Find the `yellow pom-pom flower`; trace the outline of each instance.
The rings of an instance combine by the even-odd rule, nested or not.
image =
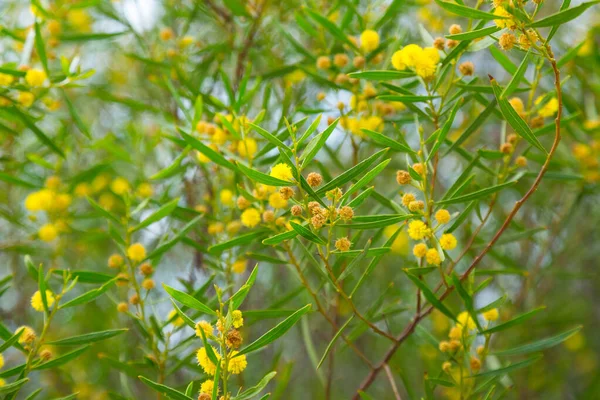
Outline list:
[[[287,181],[291,180],[293,176],[292,173],[290,166],[284,163],[279,163],[272,167],[272,169],[270,173],[270,176],[283,180]]]
[[[428,249],[426,244],[424,243],[417,243],[413,248],[413,255],[418,258],[424,257],[426,254]]]
[[[360,41],[361,47],[365,52],[370,52],[376,49],[379,45],[380,39],[379,35],[376,31],[372,30],[366,30],[361,33],[360,37]]]
[[[408,232],[409,236],[414,240],[420,240],[424,238],[429,235],[431,231],[423,221],[418,220],[414,220],[409,223]]]
[[[236,356],[239,352],[235,350],[231,352],[231,356],[227,370],[233,374],[239,374],[244,371],[244,370],[247,366],[247,364],[246,355]]]
[[[259,224],[261,220],[260,214],[258,210],[254,208],[248,208],[242,213],[241,217],[241,221],[243,225],[247,227],[252,228]]]
[[[25,80],[29,86],[36,87],[42,86],[46,80],[47,79],[47,75],[45,71],[37,69],[31,69],[27,71],[25,76]]]
[[[451,250],[455,248],[457,244],[457,241],[453,234],[447,233],[449,234],[443,234],[440,239],[440,246],[445,250]]]
[[[55,225],[51,224],[44,224],[38,231],[38,236],[41,240],[46,242],[50,242],[56,239],[58,235],[58,230]]]
[[[173,319],[171,323],[176,327],[180,327],[181,326],[185,323],[183,319],[179,316],[178,316],[174,319]],[[175,310],[171,310],[169,314],[168,313],[167,321],[169,321],[177,315],[178,315],[177,311]]]
[[[144,246],[140,243],[138,242],[139,243],[135,243],[128,247],[127,251],[127,255],[132,261],[137,262],[144,260],[146,257],[146,250]]]
[[[514,20],[512,15],[502,6],[498,6],[494,11],[494,15],[501,17],[506,17],[501,19],[495,19],[494,21],[497,27],[502,28],[508,28],[512,30],[516,29],[517,25],[515,20]]]
[[[39,312],[43,312],[44,309],[41,292],[37,290],[31,298],[30,302],[33,309]],[[50,290],[45,290],[46,297],[46,301],[48,308],[51,308],[55,301],[53,294]]]
[[[216,366],[209,358],[205,347],[203,347],[198,350],[196,355],[198,363],[202,368],[206,374],[210,375],[214,375],[216,371]],[[213,351],[219,361],[220,356],[215,348],[211,346]]]
[[[214,387],[214,380],[207,380],[201,384],[200,391],[200,393],[208,394],[212,394]]]
[[[272,193],[269,197],[269,202],[270,206],[276,209],[282,209],[287,207],[288,205],[288,201],[282,198],[280,194],[276,192]]]
[[[242,141],[239,141],[237,146],[237,150],[241,157],[243,157],[252,158],[256,152],[257,150],[257,144],[255,140],[251,138],[247,138]]]
[[[212,325],[207,321],[198,321],[200,322],[196,323],[195,328],[196,336],[201,338],[202,336],[202,331],[204,331],[204,333],[207,338],[212,336],[213,334],[214,329]]]
[[[443,224],[447,223],[450,221],[451,217],[450,213],[448,211],[444,209],[439,209],[435,214],[435,218],[438,223]]]
[[[467,328],[468,330],[472,330],[476,328],[476,324],[471,316],[467,311],[462,311],[457,317],[457,326],[462,327],[463,329]]]
[[[239,328],[242,326],[243,326],[244,321],[243,319],[242,312],[238,310],[236,310],[232,312],[232,321],[234,328]]]
[[[427,263],[432,265],[439,266],[441,263],[441,259],[439,254],[437,250],[432,248],[428,249],[425,255],[425,256]]]
[[[220,193],[220,200],[222,204],[229,207],[233,206],[234,203],[233,198],[233,193],[231,190],[227,189],[223,189]]]
[[[499,317],[499,313],[497,308],[493,308],[493,309],[486,311],[482,313],[483,318],[488,321],[496,321]]]
[[[130,186],[128,181],[124,178],[120,177],[117,177],[112,181],[111,186],[111,190],[116,194],[120,196],[124,195],[126,193],[130,190]]]

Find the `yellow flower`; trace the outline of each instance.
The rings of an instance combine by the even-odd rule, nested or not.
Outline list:
[[[483,313],[482,314],[483,318],[488,321],[496,321],[499,317],[499,313],[497,308],[494,308],[490,310]]]
[[[222,204],[229,207],[233,206],[234,203],[233,198],[233,193],[231,190],[227,189],[223,189],[220,193],[220,200]]]
[[[36,291],[31,298],[30,302],[33,309],[39,312],[43,312],[44,310],[42,299],[42,295],[41,295],[40,291]],[[54,303],[55,299],[50,289],[45,291],[46,297],[46,301],[48,308],[51,308]],[[26,331],[21,335],[22,339]]]
[[[126,179],[121,177],[117,177],[112,181],[111,186],[111,190],[116,194],[120,196],[124,195],[126,193],[130,190],[130,186],[128,181]]]
[[[269,203],[273,208],[278,209],[282,209],[287,207],[288,205],[288,201],[282,198],[280,194],[277,192],[273,193],[269,196]]]
[[[14,80],[14,76],[8,74],[0,73],[0,86],[9,86]]]
[[[6,381],[4,379],[0,378],[0,387],[2,387],[6,385]]]
[[[450,339],[455,340],[460,340],[462,337],[462,330],[461,326],[455,326],[453,327],[452,327],[448,335]]]
[[[207,380],[201,384],[200,391],[200,393],[208,394],[212,394],[214,387],[214,380]]]
[[[521,116],[525,114],[524,105],[523,101],[520,98],[516,97],[512,97],[509,101],[510,104],[517,113]]]
[[[251,138],[247,138],[242,141],[239,141],[237,146],[237,150],[240,155],[240,156],[244,157],[253,158],[253,157],[257,150],[257,144],[255,140]]]
[[[236,329],[242,327],[244,322],[243,319],[242,312],[238,310],[236,310],[232,312],[232,321],[233,325]]]
[[[420,53],[418,53],[414,63],[414,68],[416,73],[424,79],[428,79],[434,76],[437,69],[437,65],[439,61],[439,54],[438,50],[432,47],[424,48]]]
[[[67,15],[67,19],[69,24],[81,31],[85,32],[90,30],[91,20],[90,16],[85,10],[81,9],[74,9],[69,11]]]
[[[538,115],[542,117],[549,117],[554,115],[558,110],[558,105],[559,107],[558,100],[554,97],[547,102],[542,106],[538,112]],[[536,105],[540,104],[542,100],[542,97],[539,97],[535,102]]]
[[[32,93],[28,92],[19,92],[18,99],[18,101],[22,106],[26,107],[30,107],[33,103],[35,99],[35,97]]]
[[[433,264],[431,265],[439,266],[441,263],[441,259],[439,254],[437,250],[432,248],[427,250],[425,257],[428,264]]]
[[[440,239],[440,246],[445,250],[451,250],[455,248],[457,244],[457,241],[453,234],[447,233],[449,234],[443,234]]]
[[[173,319],[171,323],[176,327],[179,327],[183,325],[184,324],[184,320],[179,316],[176,317],[178,318]],[[168,313],[167,321],[169,321],[178,314],[176,310],[171,310],[169,314]]]
[[[517,26],[516,22],[511,14],[502,6],[498,6],[494,11],[494,15],[502,17],[508,17],[504,19],[495,19],[494,21],[497,27],[502,28],[508,28],[514,30]]]
[[[216,371],[216,366],[210,359],[207,354],[205,347],[203,347],[198,350],[196,355],[198,363],[203,369],[206,374],[210,375],[214,375]],[[215,348],[211,346],[213,351],[219,361],[220,356]]]
[[[110,210],[114,208],[116,204],[117,200],[115,196],[112,194],[108,192],[104,193],[99,197],[98,202],[101,206],[107,210]]]
[[[366,30],[361,33],[360,38],[361,48],[366,52],[370,52],[376,49],[379,45],[380,40],[379,35],[376,31],[372,30]]]
[[[435,214],[435,218],[438,223],[443,224],[447,223],[450,221],[451,217],[450,213],[448,211],[444,209],[439,209]]]
[[[209,322],[205,321],[199,321],[195,326],[195,328],[196,336],[201,338],[202,337],[202,333],[200,332],[204,331],[205,335],[207,338],[212,336],[213,334],[214,329],[212,325]]]
[[[457,326],[461,326],[464,330],[465,327],[471,330],[475,329],[476,325],[474,321],[470,315],[467,311],[462,311],[457,317]]]
[[[43,85],[47,78],[45,71],[37,69],[29,69],[26,74],[25,79],[28,85],[34,87],[38,87]]]
[[[53,224],[49,223],[44,225],[38,230],[38,235],[41,240],[46,242],[50,242],[54,240],[55,240],[58,235],[58,230]]]
[[[227,135],[224,130],[220,128],[216,128],[214,133],[211,137],[211,141],[212,141],[214,145],[220,145],[224,144],[227,140]]]
[[[136,189],[136,194],[141,198],[147,198],[152,196],[153,194],[153,189],[151,184],[146,182],[145,183],[141,183]]]
[[[430,230],[425,223],[419,220],[414,220],[409,223],[408,233],[411,238],[415,240],[420,240],[429,235],[430,234]]]
[[[244,371],[244,370],[247,366],[247,364],[246,355],[236,356],[239,352],[234,350],[231,353],[228,367],[228,371],[232,373],[233,374],[239,374]]]
[[[413,248],[413,255],[418,258],[424,257],[426,254],[428,249],[426,244],[424,243],[417,243]]]
[[[254,208],[248,208],[242,213],[241,218],[241,223],[247,227],[252,228],[259,224],[261,219],[260,214],[258,210]]]
[[[0,352],[0,370],[4,365],[4,358]]]
[[[284,163],[280,163],[278,164],[277,164],[271,169],[270,176],[277,178],[282,180],[289,181],[293,178],[292,171],[290,167],[290,166]]]
[[[25,344],[33,342],[35,340],[36,336],[35,332],[31,327],[27,326],[21,326],[15,330],[15,334],[16,333],[22,330],[23,330],[20,336],[19,337],[18,342],[21,344]]]
[[[90,195],[92,191],[90,186],[89,184],[84,182],[85,183],[80,183],[75,187],[74,192],[76,196],[81,197],[85,197]]]
[[[127,255],[132,261],[137,262],[144,260],[146,257],[146,250],[144,246],[140,243],[139,242],[133,244],[128,247],[127,251]]]
[[[422,49],[420,46],[413,44],[409,44],[400,50],[394,53],[392,57],[392,64],[396,69],[401,70],[405,69],[409,67],[414,67],[417,59],[422,53]]]
[[[232,269],[234,273],[241,274],[245,272],[247,263],[247,260],[243,259],[242,259],[235,261],[232,266]]]
[[[27,210],[35,212],[36,211],[49,210],[52,206],[54,196],[53,192],[47,189],[43,189],[39,191],[29,194],[25,200],[25,207]]]

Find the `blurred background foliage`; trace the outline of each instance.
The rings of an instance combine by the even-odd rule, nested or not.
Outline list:
[[[0,313],[4,335],[22,324],[40,328],[42,317],[28,306],[37,286],[24,265],[24,254],[49,268],[93,271],[115,276],[106,264],[110,255],[118,251],[103,215],[86,200],[86,195],[116,215],[123,215],[127,207],[121,194],[131,188],[132,208],[143,203],[151,210],[179,196],[179,206],[170,217],[135,234],[151,250],[198,215],[202,222],[183,240],[152,261],[157,288],[148,295],[148,305],[159,321],[167,321],[172,308],[159,283],[197,289],[206,284],[206,300],[214,302],[212,283],[238,288],[257,261],[260,275],[246,302],[244,335],[255,338],[292,310],[310,302],[287,258],[257,241],[225,257],[207,252],[208,247],[239,235],[239,211],[233,205],[243,179],[187,150],[176,128],[193,131],[200,120],[220,130],[216,113],[243,115],[271,132],[285,131],[286,123],[308,118],[301,131],[322,114],[319,131],[340,114],[338,102],[348,110],[351,96],[365,91],[365,82],[356,83],[338,75],[359,70],[351,64],[356,54],[346,43],[322,28],[312,13],[325,17],[354,39],[368,28],[379,31],[381,51],[370,54],[365,69],[391,69],[391,53],[409,43],[427,44],[435,37],[447,35],[449,25],[465,21],[426,1],[275,1],[93,0],[35,1],[5,0],[0,3],[0,80],[26,66],[50,71],[47,84],[29,89],[26,84],[0,82],[0,255],[0,277],[11,276],[1,284]],[[547,309],[533,320],[495,338],[497,348],[505,348],[583,325],[583,329],[563,344],[545,352],[543,360],[506,378],[507,399],[600,399],[599,360],[598,254],[600,121],[600,14],[596,6],[559,30],[551,43],[558,59],[568,54],[563,65],[565,120],[562,141],[548,175],[501,240],[478,267],[475,279],[495,278],[476,298],[478,308],[505,294],[509,300],[499,310],[504,319],[543,305]],[[128,287],[117,287],[94,302],[58,314],[48,339],[129,326],[127,335],[93,345],[93,349],[61,369],[32,374],[47,399],[78,391],[81,399],[119,398],[114,393],[143,399],[152,394],[135,379],[136,375],[152,376],[154,367],[131,320],[117,311],[116,303],[128,300]],[[279,371],[270,388],[272,399],[324,398],[328,368],[314,369],[334,331],[314,312],[283,339],[251,359],[243,380],[254,383],[270,370]],[[400,332],[409,321],[415,289],[400,270],[415,265],[406,233],[401,233],[353,300],[365,310],[377,304],[372,316],[393,332]],[[396,353],[389,363],[404,399],[424,396],[423,377],[439,373],[442,361],[434,340],[445,338],[450,321],[436,310]],[[374,152],[372,143],[339,127],[309,167],[329,180]],[[352,352],[338,343],[330,398],[349,398],[369,370]],[[526,178],[501,194],[488,222],[457,268],[462,271],[489,240],[513,204],[531,184]],[[465,53],[460,61],[472,61],[482,86],[490,74],[504,85],[511,77],[499,60],[519,65],[522,53],[495,53],[486,48]],[[405,157],[397,154],[373,183],[383,198],[370,200],[354,212],[358,215],[390,214],[384,199],[397,195],[395,171],[405,167]],[[185,341],[173,350],[167,384],[182,389],[202,373]],[[401,132],[409,144],[418,147],[413,114],[403,106],[380,108],[385,124],[375,126],[379,132]],[[481,149],[497,150],[505,124],[493,115],[461,147],[473,156]],[[453,152],[440,160],[438,184],[446,190],[469,162]],[[371,360],[380,360],[390,344],[357,326],[356,343]],[[47,213],[31,212],[25,198],[47,186],[59,202]],[[448,137],[454,141],[482,111],[481,104],[472,101],[460,109],[460,123],[453,126]],[[488,204],[480,204],[481,210],[467,219],[456,233],[460,247],[471,236]],[[349,63],[326,71],[317,67],[317,57],[347,54]],[[373,398],[391,399],[389,383],[381,375],[370,390]],[[232,153],[240,152],[236,141],[227,136],[205,142]],[[256,159],[253,167],[265,171],[278,159],[272,151]],[[471,185],[475,189],[489,184],[489,176],[479,172]],[[337,303],[340,324],[352,313],[344,302]],[[371,231],[380,246],[395,230]],[[561,4],[548,0],[540,12],[542,16],[556,11]],[[530,155],[526,169],[534,174],[543,161]],[[6,352],[5,369],[17,364],[18,352]],[[552,90],[551,76],[539,82],[541,95]],[[43,41],[44,55],[35,40],[35,14]],[[172,339],[175,344],[188,337],[177,330]],[[463,304],[454,296],[447,302],[457,310]],[[255,135],[259,153],[268,143]],[[308,269],[312,284],[318,285],[318,274]],[[89,290],[91,284],[79,283],[77,291]],[[332,296],[332,288],[324,288],[324,299]],[[57,232],[39,230],[50,223]],[[247,259],[247,267],[232,264]],[[485,166],[495,162],[483,156]]]

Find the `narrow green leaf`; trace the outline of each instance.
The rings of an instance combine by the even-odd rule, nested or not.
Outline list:
[[[261,183],[270,186],[292,186],[296,184],[290,181],[286,181],[278,178],[273,177],[269,175],[245,166],[240,163],[235,163],[241,172],[253,181]]]
[[[20,389],[23,385],[29,381],[29,378],[24,378],[14,382],[8,383],[2,386],[0,386],[0,394],[7,394],[12,393]]]
[[[529,58],[530,60],[531,51],[528,51],[522,61],[514,75],[512,77],[510,81],[501,94],[501,98],[506,98],[512,94],[517,88],[520,81],[524,75],[530,63]]]
[[[333,337],[328,344],[322,357],[317,366],[318,370],[322,364],[325,360],[332,349],[336,341],[343,331],[353,319],[355,315],[351,315],[349,319],[341,326]]]
[[[256,385],[247,389],[236,396],[233,397],[232,400],[247,400],[252,398],[258,395],[276,375],[276,371],[272,371],[264,376]]]
[[[53,368],[63,365],[76,358],[88,349],[90,347],[89,345],[80,348],[51,360],[47,362],[37,365],[32,368],[34,370],[41,370]]]
[[[375,142],[386,147],[388,147],[393,150],[400,152],[405,152],[415,154],[415,153],[411,148],[404,144],[398,142],[380,133],[364,128],[360,130],[367,136]]]
[[[362,71],[349,73],[348,76],[352,78],[363,79],[375,81],[389,81],[399,79],[414,77],[416,75],[411,71],[403,71],[381,70],[374,70],[370,71]]]
[[[488,329],[481,332],[483,334],[489,334],[494,333],[508,329],[515,326],[523,323],[528,320],[541,311],[545,309],[545,306],[543,306],[538,308],[522,314],[516,317],[511,320]]]
[[[500,19],[505,19],[508,17],[501,17],[497,15],[490,13],[478,10],[458,4],[444,1],[440,0],[435,0],[438,5],[447,11],[454,14],[473,19],[489,20]]]
[[[476,378],[493,376],[504,375],[515,370],[527,367],[532,364],[541,359],[543,356],[538,356],[523,361],[512,364],[506,367],[490,371],[482,372],[475,375],[470,376],[470,378]]]
[[[453,197],[435,202],[439,205],[452,204],[467,202],[485,197],[493,193],[497,192],[513,185],[518,181],[510,181],[502,184],[497,185],[482,189],[465,195]]]
[[[437,309],[452,320],[456,321],[456,318],[452,312],[445,306],[442,303],[426,284],[418,278],[412,275],[407,273],[407,277],[420,289],[422,293],[432,306]]]
[[[95,299],[103,294],[113,285],[114,285],[118,278],[114,278],[104,284],[99,288],[89,291],[61,305],[60,305],[59,309],[62,309],[79,305],[87,303]]]
[[[163,287],[171,297],[188,307],[216,317],[217,313],[209,307],[190,295],[186,293],[173,288],[163,283]]]
[[[63,158],[65,158],[65,154],[45,133],[38,128],[28,115],[22,112],[16,107],[11,107],[10,111],[20,119],[24,124],[28,128],[33,132],[40,141],[54,152],[61,156]]]
[[[582,326],[578,326],[555,336],[543,339],[505,350],[493,351],[492,354],[499,356],[509,356],[525,354],[545,350],[555,346],[563,342],[579,332],[582,328]]]
[[[157,383],[146,378],[142,376],[137,377],[146,385],[155,391],[164,395],[171,399],[176,400],[193,400],[193,399],[178,391],[165,385]],[[216,388],[219,385],[215,385]]]
[[[178,128],[179,133],[183,137],[185,141],[195,149],[217,164],[234,171],[238,170],[235,165],[226,159],[222,155],[192,136],[183,131],[182,129]]]
[[[179,198],[175,198],[161,207],[140,223],[131,229],[131,232],[134,232],[144,228],[154,223],[159,221],[173,212],[177,206],[178,202],[179,202]]]
[[[440,97],[441,96],[436,96],[414,95],[381,95],[376,98],[384,101],[407,103],[426,102]]]
[[[459,40],[457,41],[468,40],[472,40],[477,39],[481,37],[487,36],[497,32],[501,29],[496,26],[491,26],[489,27],[483,28],[461,33],[456,34],[446,35],[446,38],[453,40]]]
[[[323,238],[318,235],[314,233],[309,229],[293,221],[289,221],[292,227],[299,235],[312,242],[319,244],[324,245],[327,243]]]
[[[307,305],[298,310],[272,329],[267,332],[255,341],[246,347],[240,350],[235,357],[256,351],[274,341],[283,335],[297,323],[303,315],[311,309],[311,305],[307,303]]]
[[[302,166],[308,165],[313,159],[319,151],[325,144],[327,140],[331,134],[335,129],[339,121],[339,118],[337,118],[322,132],[311,139],[302,153],[299,158],[300,161],[302,161]]]
[[[128,329],[115,329],[113,330],[109,330],[96,332],[75,336],[54,341],[47,342],[46,344],[56,346],[67,346],[80,345],[87,344],[104,340],[117,336],[128,331]]]
[[[353,167],[347,170],[332,180],[327,183],[319,189],[316,193],[321,196],[325,194],[329,190],[340,187],[344,184],[348,182],[363,172],[376,160],[381,156],[387,152],[387,149],[383,149],[364,160],[359,163]]]
[[[549,16],[541,19],[530,24],[529,26],[533,28],[552,27],[561,25],[574,19],[578,17],[590,7],[600,3],[600,0],[596,0],[594,1],[586,2],[579,5],[575,7],[563,10]]]
[[[250,243],[254,242],[256,240],[266,235],[265,231],[260,230],[247,233],[239,236],[229,240],[212,246],[208,248],[208,252],[212,254],[219,254],[226,250],[231,248],[241,246]]]

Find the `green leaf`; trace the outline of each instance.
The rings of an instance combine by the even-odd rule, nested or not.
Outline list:
[[[211,160],[217,164],[229,169],[233,171],[238,171],[235,165],[226,159],[222,155],[192,136],[183,131],[182,129],[178,128],[180,134],[188,144]]]
[[[239,0],[223,0],[223,2],[228,9],[231,10],[234,15],[238,16],[242,16],[251,17],[251,16],[246,9],[245,5],[244,4],[246,3]]]
[[[247,389],[236,396],[233,397],[232,400],[247,400],[252,398],[258,395],[267,385],[273,378],[277,372],[273,371],[264,376],[259,382],[258,384],[254,386]]]
[[[538,356],[523,361],[512,364],[506,367],[490,371],[479,373],[475,375],[470,376],[470,378],[488,377],[491,376],[504,375],[509,372],[519,369],[524,368],[534,363],[542,358],[542,356]]]
[[[446,35],[446,38],[453,40],[459,40],[457,41],[468,40],[473,40],[481,37],[490,35],[499,31],[501,29],[496,26],[492,26],[483,28],[461,33],[456,34]]]
[[[101,214],[104,218],[109,219],[116,223],[116,224],[121,225],[121,222],[117,216],[111,213],[98,204],[98,203],[91,198],[90,197],[86,197],[87,200],[92,207]]]
[[[6,384],[2,386],[0,386],[0,394],[7,394],[12,393],[20,389],[23,385],[29,381],[29,378],[24,378],[14,382]]]
[[[270,186],[292,186],[296,184],[290,181],[286,181],[278,178],[273,177],[269,175],[258,171],[251,168],[247,167],[240,163],[235,163],[241,172],[253,181],[261,183]]]
[[[384,227],[395,224],[399,222],[404,221],[408,219],[414,218],[414,214],[383,215],[362,216],[353,218],[352,223],[348,224],[337,224],[336,226],[341,228],[362,229],[375,229]]]
[[[171,297],[178,301],[186,306],[201,312],[211,315],[216,316],[217,314],[216,312],[195,298],[188,294],[173,288],[163,283],[163,287]]]
[[[70,270],[52,269],[51,272],[53,274],[61,277],[66,273],[70,274],[73,279],[77,279],[78,283],[97,283],[102,284],[108,282],[115,277],[112,275],[104,274],[91,271],[75,270]]]
[[[494,333],[508,329],[523,323],[528,320],[541,311],[545,309],[545,306],[543,306],[538,308],[522,314],[507,322],[500,324],[488,329],[481,332],[481,334],[489,334]]]
[[[190,328],[195,329],[195,322],[190,319],[177,305],[176,302],[172,299],[170,299],[171,303],[172,303],[174,308],[177,313],[182,319]],[[176,320],[176,317],[172,318]]]
[[[140,223],[131,229],[131,232],[134,232],[144,228],[158,221],[172,213],[176,208],[180,198],[175,198],[161,207]]]
[[[501,95],[502,98],[506,98],[512,94],[517,88],[520,81],[524,75],[530,63],[529,58],[530,60],[531,51],[528,51],[522,61],[517,70],[513,75],[513,76],[508,84],[502,92]]]
[[[46,291],[47,289],[44,271],[42,264],[38,269],[38,286],[41,297],[43,308],[45,313],[48,313],[48,304]]]
[[[44,363],[36,365],[31,369],[36,370],[41,370],[53,368],[63,365],[76,358],[88,349],[90,347],[89,345],[80,348]]]
[[[341,174],[321,187],[316,193],[320,196],[324,195],[328,191],[332,189],[340,187],[344,184],[348,182],[363,172],[376,160],[381,156],[387,152],[387,149],[383,149],[364,160],[359,163]]]
[[[175,175],[180,171],[181,165],[182,160],[188,155],[191,146],[187,146],[174,160],[171,164],[164,168],[159,171],[150,177],[151,180],[158,180],[165,179],[171,177]]]
[[[272,144],[277,147],[284,151],[290,152],[292,150],[275,136],[261,127],[252,123],[248,124],[259,134],[262,136]]]
[[[75,33],[65,33],[60,35],[59,38],[61,42],[85,42],[101,40],[105,40],[112,39],[129,32],[130,31],[120,31],[122,32],[108,33],[93,33],[89,34]]]
[[[113,285],[114,285],[118,278],[114,278],[104,284],[99,288],[89,291],[61,305],[60,305],[59,309],[62,309],[79,305],[87,303],[95,299],[103,294]]]
[[[518,181],[510,181],[501,184],[482,189],[465,195],[453,197],[435,202],[439,205],[453,204],[467,202],[485,197],[493,193],[497,192],[513,185]]]
[[[336,341],[343,331],[348,325],[352,320],[354,317],[354,315],[351,315],[349,319],[341,326],[333,337],[328,344],[322,357],[317,366],[318,370],[322,364],[325,360],[332,349]]]
[[[427,158],[426,162],[429,162],[431,159],[437,152],[446,139],[446,137],[454,121],[456,115],[460,106],[464,103],[464,99],[462,98],[455,102],[455,104],[452,110],[450,115],[444,124],[437,137],[436,141],[431,150]]]
[[[414,77],[416,75],[411,71],[403,71],[381,70],[374,70],[372,71],[362,71],[349,73],[348,76],[352,78],[364,79],[368,80],[377,81],[387,81],[406,78]]]
[[[342,281],[352,273],[354,269],[360,265],[362,261],[367,255],[373,240],[369,239],[366,245],[363,250],[360,250],[360,254],[357,255],[348,265],[338,277],[338,281]],[[344,251],[340,253],[345,253]]]
[[[456,321],[456,318],[452,312],[445,306],[442,303],[426,284],[418,278],[412,275],[407,273],[407,277],[419,288],[424,296],[429,302],[433,307],[437,309],[452,320]]]
[[[242,235],[221,243],[212,246],[208,248],[208,252],[212,254],[219,254],[226,250],[237,246],[241,246],[252,242],[264,236],[265,236],[265,231],[259,230],[248,233]]]
[[[21,335],[24,331],[24,328],[19,330],[16,333],[10,337],[1,345],[0,346],[0,354],[15,344],[18,340]]]
[[[441,96],[436,96],[414,95],[381,95],[376,97],[377,99],[385,101],[397,102],[406,103],[427,102],[434,99],[438,98]]]
[[[302,153],[299,158],[300,161],[302,161],[302,168],[306,165],[311,162],[318,152],[325,144],[327,140],[336,127],[339,121],[339,118],[337,118],[322,132],[311,139]]]
[[[492,87],[502,113],[508,122],[515,131],[518,134],[531,144],[545,153],[548,153],[533,133],[529,126],[514,109],[507,99],[502,97],[502,93],[501,88],[494,78],[490,77]]]
[[[47,342],[46,344],[56,346],[67,346],[80,345],[87,344],[104,340],[117,336],[128,331],[128,329],[115,329],[113,330],[109,330],[96,332],[75,336],[54,341]]]
[[[16,107],[11,107],[10,110],[15,115],[24,123],[24,125],[32,131],[40,141],[54,152],[61,156],[63,158],[65,158],[65,154],[45,133],[38,128],[28,115],[22,112]]]
[[[258,263],[252,271],[247,280],[245,284],[241,286],[239,290],[231,297],[230,302],[230,307],[235,310],[239,308],[247,296],[247,295],[254,284],[258,273]]]
[[[193,399],[178,391],[165,385],[157,383],[146,378],[142,376],[137,376],[142,382],[155,391],[164,395],[171,399],[176,400],[193,400]]]
[[[297,323],[303,315],[311,309],[311,304],[307,304],[307,305],[298,310],[276,326],[267,332],[255,341],[239,351],[236,355],[236,357],[241,355],[250,353],[258,350],[274,341],[283,335]]]
[[[38,55],[44,70],[48,75],[49,73],[47,55],[45,49],[45,47],[41,32],[40,26],[36,18],[35,25],[34,23],[35,31],[35,47]]]
[[[323,238],[318,235],[314,233],[309,229],[293,221],[289,221],[292,227],[299,235],[312,242],[319,244],[324,245],[327,243]]]
[[[583,3],[578,6],[560,11],[547,17],[541,19],[530,24],[529,26],[533,28],[552,27],[561,25],[578,17],[589,8],[594,5],[600,3],[600,0],[595,0],[597,1],[592,1]]]
[[[88,139],[92,138],[88,128],[83,121],[79,115],[75,107],[72,103],[69,97],[64,89],[61,90],[62,96],[66,104],[70,114],[77,127]]]
[[[483,330],[479,322],[477,314],[475,311],[472,297],[464,288],[458,276],[454,272],[451,277],[453,284],[459,295],[463,301],[468,312],[475,323],[479,331]]]
[[[447,11],[454,14],[473,19],[489,20],[500,19],[505,19],[508,17],[503,17],[495,15],[494,14],[478,10],[458,4],[444,1],[440,0],[435,0],[438,5]]]
[[[509,349],[495,351],[491,353],[498,356],[509,356],[525,354],[544,350],[555,346],[563,342],[571,337],[581,330],[583,326],[578,326],[555,336],[543,339]]]
[[[367,136],[375,142],[386,147],[388,147],[393,150],[400,152],[405,152],[415,154],[415,153],[411,148],[404,144],[398,142],[380,133],[364,128],[360,130]]]
[[[285,232],[275,235],[263,240],[262,243],[266,245],[276,245],[286,240],[292,239],[298,235],[298,234],[295,230],[292,230]]]

